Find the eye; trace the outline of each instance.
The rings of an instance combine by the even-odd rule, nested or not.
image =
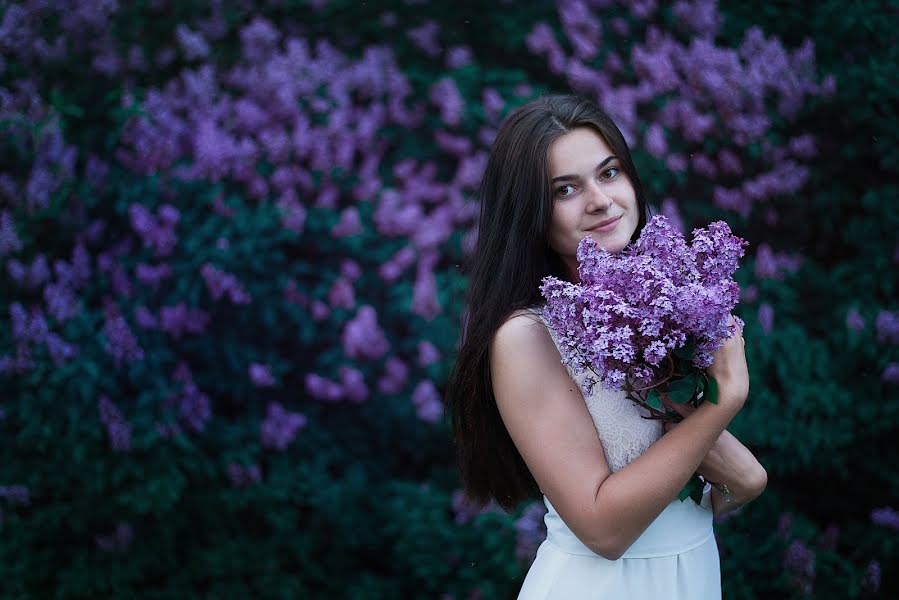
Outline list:
[[[619,167],[610,167],[601,173],[601,178],[608,180],[613,179],[619,174]]]
[[[566,184],[559,187],[555,189],[555,195],[559,196],[564,197],[568,196],[572,194],[574,189],[574,186],[570,184]],[[568,193],[563,193],[563,190],[569,189],[569,187],[572,191]]]

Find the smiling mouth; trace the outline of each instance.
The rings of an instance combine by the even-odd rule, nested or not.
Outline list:
[[[617,223],[622,217],[620,216],[600,223],[589,229],[589,231],[594,231],[605,230],[609,229]]]

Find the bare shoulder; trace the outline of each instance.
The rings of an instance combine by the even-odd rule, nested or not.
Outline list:
[[[542,355],[555,348],[548,330],[541,318],[535,312],[525,309],[521,309],[512,313],[499,327],[491,343],[491,357],[499,355],[503,358],[512,358],[522,355],[528,355],[538,350]]]

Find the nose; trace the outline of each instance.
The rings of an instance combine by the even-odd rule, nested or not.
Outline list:
[[[592,181],[588,186],[586,191],[587,203],[586,208],[588,212],[601,211],[606,211],[613,203],[612,197],[608,195],[596,181]]]

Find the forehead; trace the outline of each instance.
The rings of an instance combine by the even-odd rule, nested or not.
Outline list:
[[[551,143],[548,153],[548,164],[551,178],[567,174],[590,173],[595,169],[597,164],[613,153],[610,147],[602,136],[594,129],[587,127],[581,127],[564,134]]]

